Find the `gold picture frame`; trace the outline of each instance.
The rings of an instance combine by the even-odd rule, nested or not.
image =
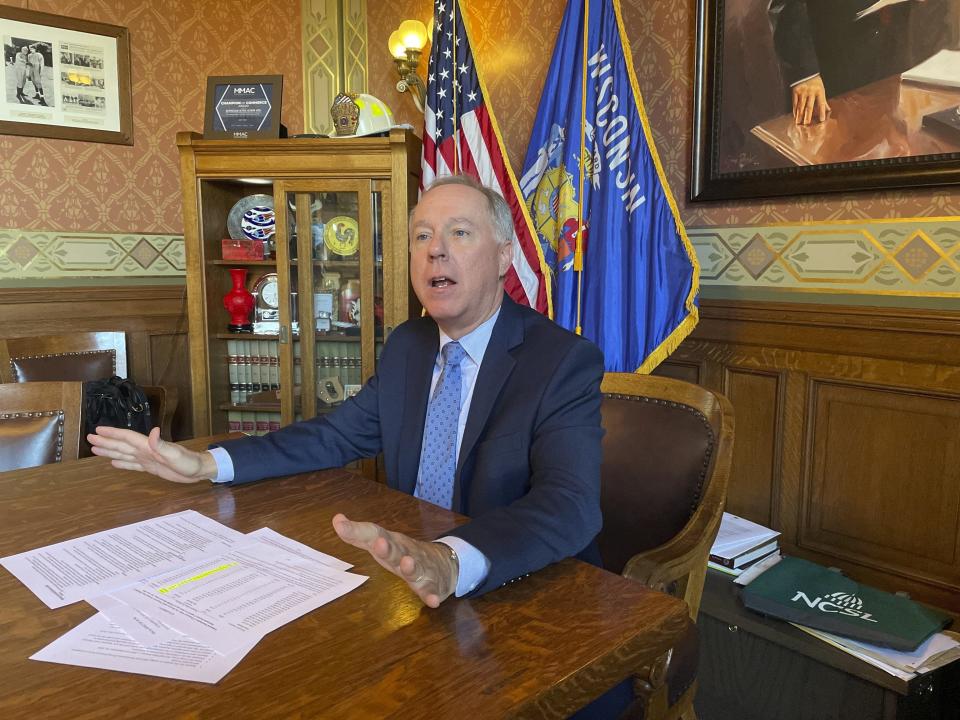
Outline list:
[[[921,69],[942,52],[954,51],[960,31],[960,0],[883,3],[866,0],[808,3],[803,0],[698,0],[690,193],[692,201],[730,200],[817,193],[960,185],[960,131],[937,119],[960,108],[960,89],[953,78],[927,76]],[[818,96],[815,90],[797,90],[817,79],[827,105],[809,101],[809,109],[820,106],[822,113],[803,113],[805,99]]]

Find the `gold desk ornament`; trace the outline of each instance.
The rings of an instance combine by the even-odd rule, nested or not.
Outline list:
[[[357,95],[353,93],[340,93],[336,97],[331,108],[331,116],[333,120],[335,128],[335,132],[337,136],[349,136],[355,134],[359,123],[360,108],[355,101]]]

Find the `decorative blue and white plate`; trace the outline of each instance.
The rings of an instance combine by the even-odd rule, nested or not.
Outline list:
[[[229,212],[227,220],[227,229],[231,239],[248,239],[269,240],[275,233],[275,217],[273,196],[265,194],[254,194],[242,198],[233,206]]]
[[[245,212],[241,220],[241,229],[243,233],[247,238],[257,240],[266,240],[274,235],[276,222],[272,208],[264,206],[256,206]]]

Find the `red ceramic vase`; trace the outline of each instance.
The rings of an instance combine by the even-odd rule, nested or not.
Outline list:
[[[223,298],[223,304],[230,316],[229,331],[237,333],[253,331],[253,326],[249,321],[255,304],[254,297],[246,288],[247,269],[241,268],[234,268],[229,270],[233,285],[231,289]]]

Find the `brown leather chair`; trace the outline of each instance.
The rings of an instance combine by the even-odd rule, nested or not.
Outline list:
[[[127,378],[126,337],[123,331],[104,332],[79,332],[70,334],[0,339],[0,382],[73,381],[87,381],[108,378],[114,375]],[[170,440],[172,419],[178,402],[176,389],[172,387],[141,385],[150,403],[153,422],[161,428],[161,437]],[[84,439],[81,447],[87,447]]]
[[[694,622],[699,609],[709,551],[717,533],[725,501],[732,455],[734,424],[732,407],[726,397],[695,385],[667,378],[627,373],[609,373],[604,376],[602,410],[604,429],[601,492],[604,524],[598,541],[605,568],[686,600]],[[625,717],[695,719],[693,706],[699,650],[697,630],[692,622],[688,632],[671,651],[635,676],[634,689],[638,698]]]
[[[33,383],[0,384],[0,471],[31,467],[78,458],[82,399],[82,382],[37,382]]]

